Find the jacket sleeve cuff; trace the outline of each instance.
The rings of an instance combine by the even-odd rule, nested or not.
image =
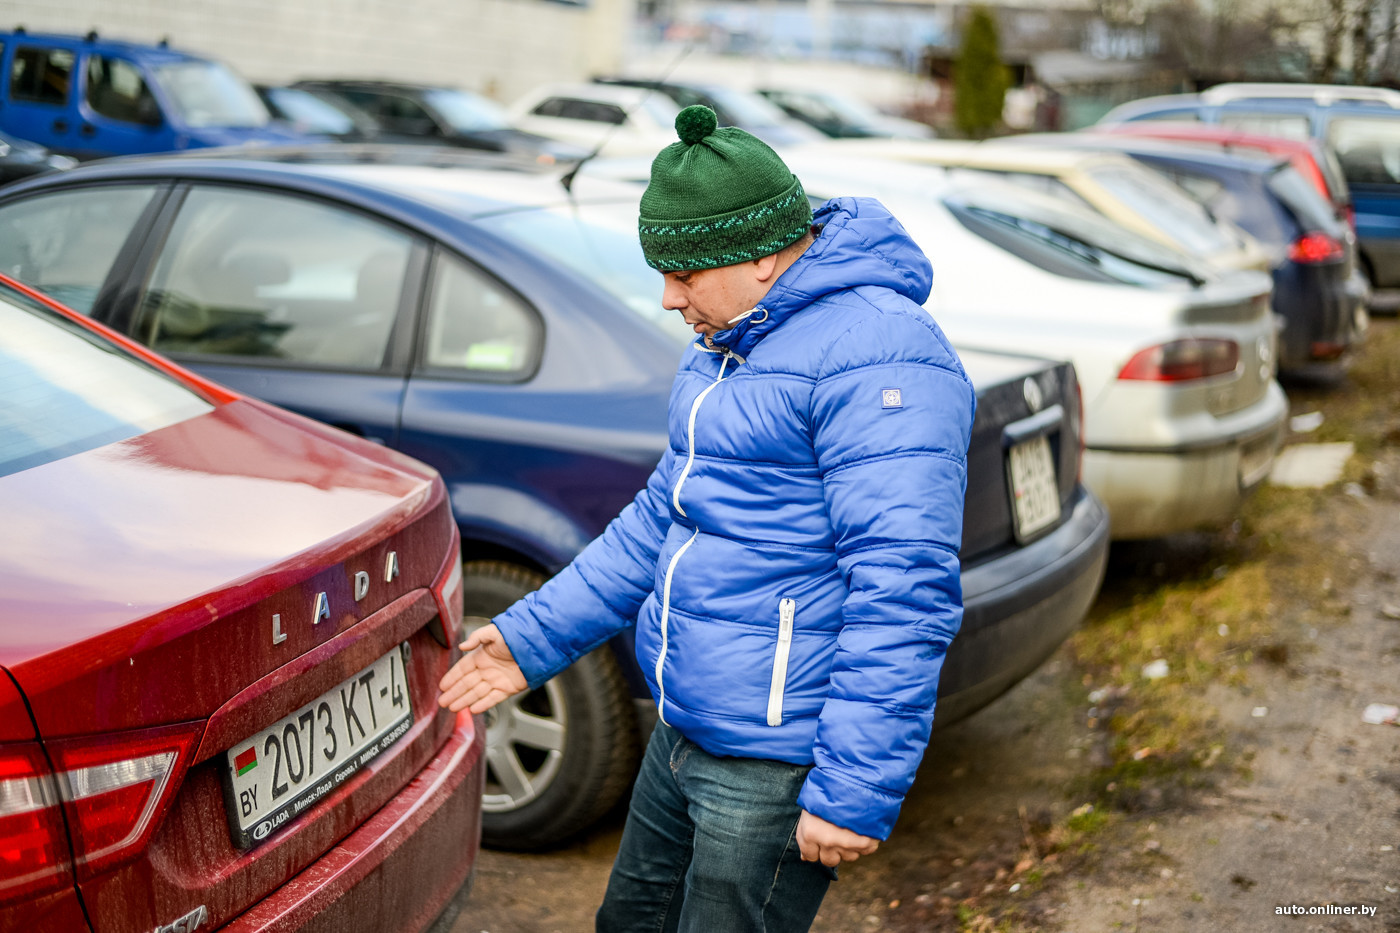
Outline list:
[[[903,796],[861,783],[851,781],[819,766],[810,771],[798,798],[800,808],[827,821],[859,834],[884,841],[889,837],[903,802]]]

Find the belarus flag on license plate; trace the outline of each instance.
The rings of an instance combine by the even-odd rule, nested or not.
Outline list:
[[[257,766],[256,746],[250,746],[248,749],[236,756],[234,764],[237,773],[240,777]]]

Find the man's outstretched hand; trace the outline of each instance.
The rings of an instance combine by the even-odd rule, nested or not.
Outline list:
[[[493,623],[474,631],[461,646],[466,653],[447,673],[440,682],[439,705],[456,712],[469,708],[473,714],[483,713],[503,700],[526,689],[527,681],[500,632]]]
[[[819,861],[827,867],[835,867],[844,861],[853,861],[863,855],[873,854],[879,848],[879,840],[861,835],[827,821],[804,810],[801,814],[796,830],[796,836],[803,861]]]

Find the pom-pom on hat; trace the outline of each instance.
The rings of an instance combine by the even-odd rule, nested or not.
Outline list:
[[[642,248],[648,264],[662,272],[703,269],[735,264],[775,253],[802,237],[810,228],[813,213],[801,183],[767,144],[737,127],[720,128],[713,109],[695,104],[679,112],[674,124],[680,141],[664,148],[652,162],[650,182],[641,200],[639,230]]]

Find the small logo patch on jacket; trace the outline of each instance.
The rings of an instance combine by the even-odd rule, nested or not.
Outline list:
[[[902,394],[900,388],[887,388],[882,390],[882,408],[888,409],[902,407]]]

